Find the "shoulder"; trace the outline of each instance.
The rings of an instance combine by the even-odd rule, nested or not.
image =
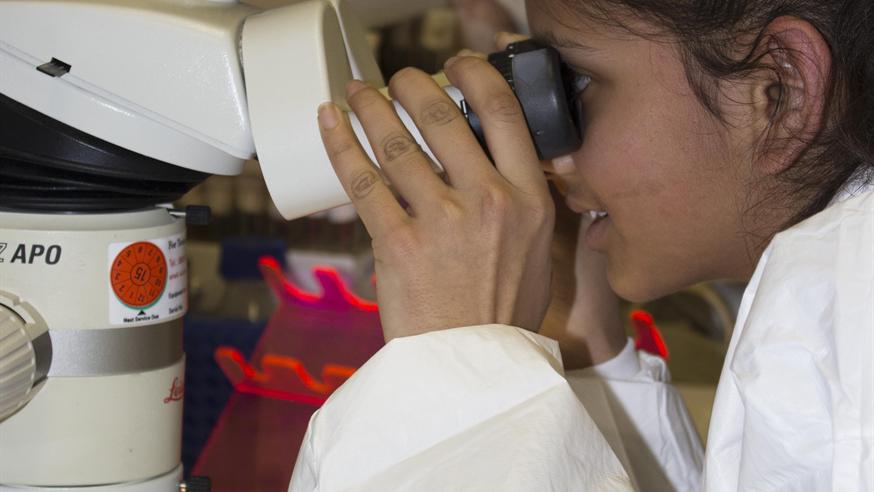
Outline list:
[[[731,456],[738,460],[742,483],[760,483],[764,480],[787,480],[793,483],[819,483],[827,486],[833,473],[851,468],[857,473],[865,459],[859,451],[865,449],[863,429],[869,428],[874,411],[870,388],[874,388],[874,360],[871,353],[874,342],[874,232],[874,189],[870,189],[834,204],[821,213],[777,235],[766,250],[748,287],[722,376],[707,448],[716,460]],[[727,419],[738,428],[719,427]]]
[[[731,366],[736,375],[747,373],[761,374],[764,365],[774,370],[771,377],[785,377],[786,371],[799,370],[801,365],[816,373],[824,370],[823,363],[840,373],[835,366],[842,357],[856,358],[866,346],[852,341],[866,335],[874,323],[874,187],[836,204],[807,220],[777,235],[767,249],[748,288],[748,311],[737,328],[738,338]],[[828,379],[838,375],[826,370],[827,374],[818,374]]]
[[[874,282],[874,186],[862,193],[832,205],[818,214],[777,235],[767,249],[759,265],[760,275],[757,293],[758,298],[766,297],[769,303],[793,306],[802,309],[819,307],[827,300],[842,295],[845,288],[858,288],[859,282],[870,285]]]

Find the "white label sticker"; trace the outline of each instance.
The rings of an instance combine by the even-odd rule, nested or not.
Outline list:
[[[115,325],[145,324],[171,320],[183,316],[187,310],[187,261],[185,253],[185,238],[182,234],[169,237],[143,241],[114,243],[110,244],[108,249],[109,291],[109,323]]]

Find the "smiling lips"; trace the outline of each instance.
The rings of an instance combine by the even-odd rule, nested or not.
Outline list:
[[[586,247],[594,251],[605,251],[607,247],[607,235],[612,222],[608,214],[604,213],[602,215],[598,215],[596,219],[590,224],[585,233],[584,240]],[[589,212],[593,214],[599,214],[596,212]]]

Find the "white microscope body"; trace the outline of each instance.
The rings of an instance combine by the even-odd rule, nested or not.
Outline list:
[[[327,100],[343,101],[343,85],[354,76],[379,85],[384,83],[363,34],[343,1],[309,0],[265,12],[230,0],[58,0],[30,1],[0,0],[0,165],[0,490],[83,490],[178,491],[184,373],[181,320],[187,309],[184,221],[159,205],[173,200],[210,174],[239,174],[243,162],[257,153],[275,204],[288,219],[348,202],[321,147],[316,121],[317,104]]]

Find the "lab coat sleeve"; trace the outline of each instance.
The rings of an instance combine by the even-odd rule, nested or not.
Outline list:
[[[632,489],[631,482],[622,465],[564,377],[556,342],[520,329],[496,324],[441,331],[391,341],[349,379],[311,419],[289,487],[289,491],[382,490],[499,490],[504,491],[565,490],[619,491]]]
[[[578,397],[596,423],[632,478],[638,490],[677,491],[699,491],[704,458],[702,445],[682,398],[670,382],[669,371],[663,358],[634,350],[634,344],[630,339],[621,353],[609,361],[591,368],[567,372],[567,379]]]

